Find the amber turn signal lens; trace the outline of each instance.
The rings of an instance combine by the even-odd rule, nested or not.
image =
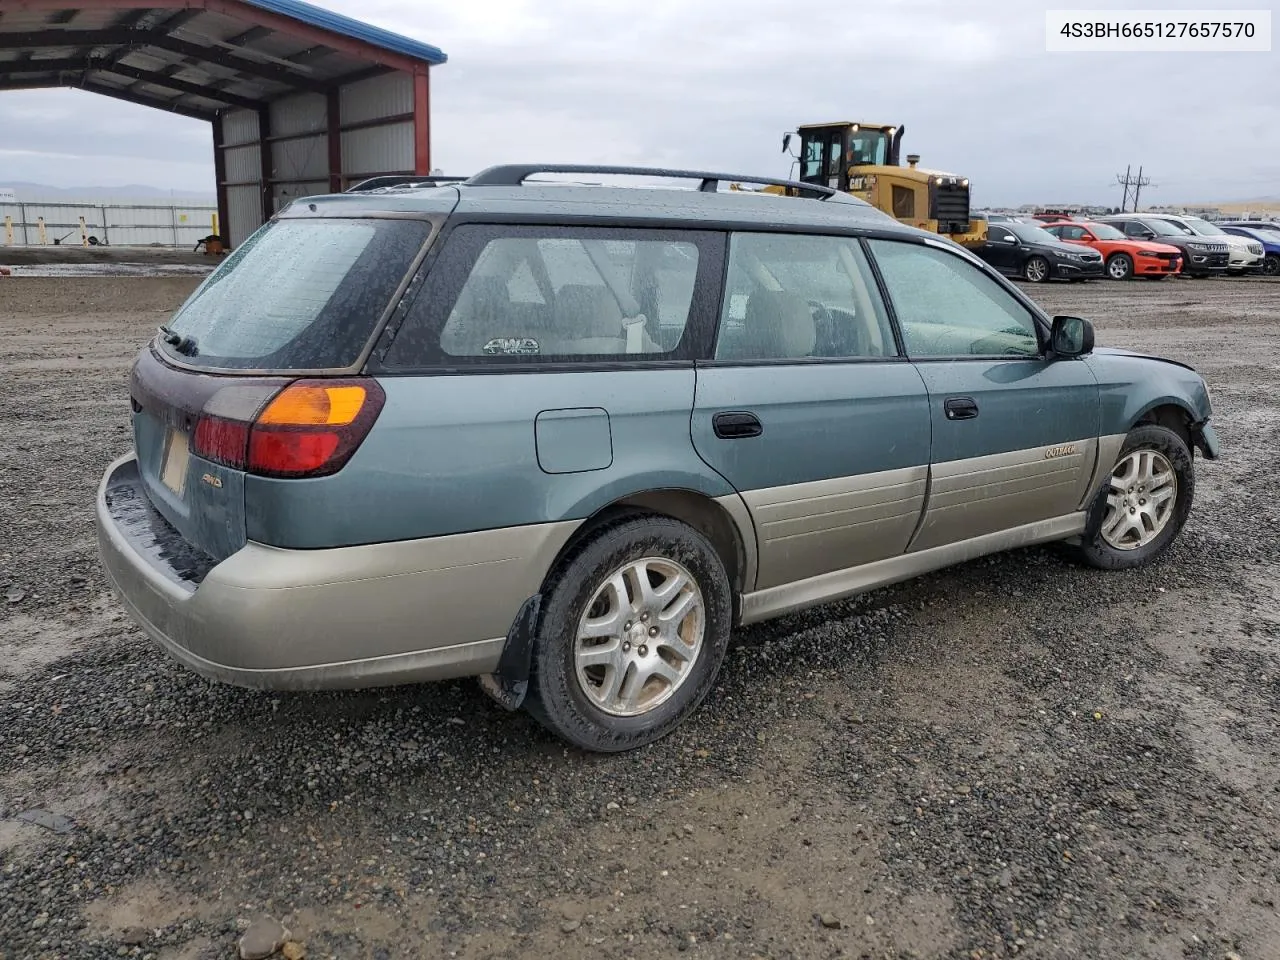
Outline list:
[[[343,425],[352,423],[360,413],[366,398],[366,387],[356,385],[328,386],[298,383],[290,386],[277,395],[257,419],[257,424],[298,426]]]

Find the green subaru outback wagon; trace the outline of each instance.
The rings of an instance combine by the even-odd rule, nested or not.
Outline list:
[[[961,247],[899,224],[860,201],[814,185],[789,184],[798,198],[723,188],[724,174],[611,167],[500,166],[460,182],[369,184],[341,194],[295,201],[225,259],[135,360],[131,383],[134,451],[108,467],[96,503],[102,559],[125,606],[146,632],[183,665],[216,680],[269,689],[352,688],[473,676],[507,708],[526,707],[555,734],[590,750],[618,751],[657,740],[692,712],[712,688],[733,629],[1004,549],[1067,540],[1087,563],[1104,568],[1138,567],[1165,552],[1187,519],[1194,493],[1193,450],[1217,458],[1208,389],[1186,365],[1095,345],[1088,320],[1045,315],[1016,288]],[[549,183],[537,173],[687,178],[697,189]]]

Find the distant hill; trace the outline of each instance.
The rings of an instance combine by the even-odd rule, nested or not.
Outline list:
[[[167,190],[140,184],[133,184],[118,186],[89,186],[59,187],[29,182],[0,180],[0,189],[13,191],[20,202],[37,201],[68,201],[121,202],[134,201],[157,203],[171,201],[195,201],[212,204],[216,199],[213,191],[185,191]]]
[[[1280,197],[1274,196],[1269,196],[1246,201],[1226,201],[1201,203],[1187,206],[1215,207],[1227,214],[1240,215],[1248,213],[1253,214],[1280,214]]]

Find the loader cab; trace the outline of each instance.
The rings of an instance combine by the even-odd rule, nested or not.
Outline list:
[[[866,166],[899,166],[899,147],[904,128],[899,127],[856,123],[800,126],[800,180],[844,191],[850,191],[851,168]],[[789,134],[783,149],[789,144]]]

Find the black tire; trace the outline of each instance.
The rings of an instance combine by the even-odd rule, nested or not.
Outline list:
[[[1132,258],[1124,253],[1118,253],[1111,256],[1106,263],[1106,269],[1108,277],[1113,280],[1122,281],[1134,279],[1134,266]]]
[[[1115,467],[1137,450],[1151,450],[1162,455],[1172,468],[1176,482],[1174,502],[1167,522],[1158,535],[1147,544],[1130,549],[1118,549],[1107,542],[1103,535],[1103,524],[1108,512],[1108,499],[1112,469],[1108,469],[1108,481],[1098,493],[1088,512],[1086,527],[1076,551],[1084,563],[1100,569],[1117,570],[1145,566],[1165,552],[1183,527],[1192,507],[1195,485],[1192,455],[1183,438],[1168,428],[1153,424],[1142,424],[1130,431],[1122,445]]]
[[[1023,265],[1023,277],[1029,282],[1037,283],[1046,282],[1051,278],[1051,268],[1047,259],[1037,255],[1029,258]]]
[[[1274,254],[1268,254],[1265,258],[1262,266],[1261,273],[1265,276],[1272,277],[1276,277],[1280,276],[1280,255]]]
[[[669,733],[700,705],[714,683],[725,654],[732,625],[732,594],[725,567],[711,543],[699,532],[680,522],[666,517],[644,516],[618,522],[599,531],[554,572],[549,582],[537,631],[526,708],[545,728],[572,744],[591,751],[618,752],[650,744]],[[686,677],[664,701],[638,716],[615,716],[591,701],[579,680],[575,660],[578,625],[589,603],[611,575],[632,562],[647,558],[659,558],[680,564],[691,575],[702,595],[704,612],[702,641]]]

